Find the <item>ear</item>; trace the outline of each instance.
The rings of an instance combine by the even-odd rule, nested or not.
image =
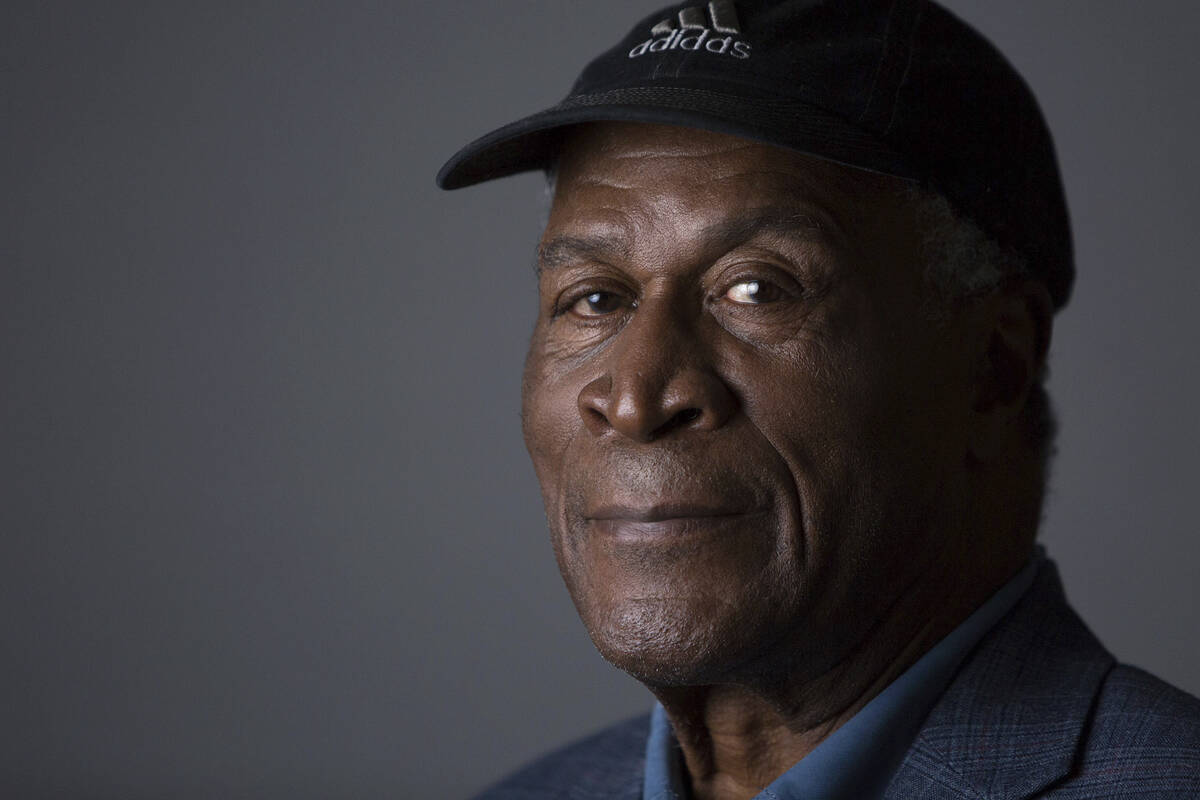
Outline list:
[[[1053,305],[1045,285],[1038,280],[1022,279],[1005,284],[989,295],[978,300],[976,322],[977,342],[972,435],[969,444],[971,454],[977,462],[989,462],[1003,456],[1023,434],[1022,414],[1032,391],[1043,372],[1052,331]]]

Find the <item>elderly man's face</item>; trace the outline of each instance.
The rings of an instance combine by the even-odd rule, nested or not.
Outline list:
[[[961,485],[971,402],[971,362],[962,329],[930,321],[920,265],[920,232],[898,183],[742,139],[681,128],[632,124],[587,125],[571,140],[560,163],[555,200],[541,245],[540,308],[524,375],[524,433],[542,488],[559,566],[582,617],[602,655],[647,683],[666,685],[737,681],[787,661],[789,669],[818,674],[847,656],[898,599],[919,586],[933,558],[953,540],[955,501]]]

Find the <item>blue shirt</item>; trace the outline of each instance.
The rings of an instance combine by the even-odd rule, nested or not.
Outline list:
[[[755,800],[866,800],[881,797],[930,709],[949,684],[963,659],[993,626],[1003,618],[1031,586],[1041,557],[1035,557],[1023,570],[811,752],[757,795]],[[682,756],[663,707],[656,704],[651,716],[642,800],[684,800],[689,797]]]

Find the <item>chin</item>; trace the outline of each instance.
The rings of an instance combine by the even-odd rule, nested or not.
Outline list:
[[[643,684],[664,687],[703,685],[729,681],[755,660],[753,627],[736,618],[728,619],[713,616],[712,612],[729,611],[728,607],[702,608],[660,600],[628,601],[606,613],[592,615],[580,609],[594,645],[606,660]]]
[[[668,686],[699,685],[735,681],[755,665],[761,665],[771,648],[806,615],[800,592],[804,582],[793,548],[781,546],[780,524],[755,520],[691,531],[679,537],[604,536],[585,526],[565,527],[554,539],[559,568],[572,600],[598,651],[606,660],[645,684]]]

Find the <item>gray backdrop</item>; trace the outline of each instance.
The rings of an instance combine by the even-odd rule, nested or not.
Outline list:
[[[535,304],[529,263],[539,224],[540,178],[531,175],[447,195],[432,188],[435,168],[466,139],[559,98],[588,56],[618,38],[651,4],[640,2],[35,2],[6,1],[0,14],[0,303],[3,365],[0,527],[0,793],[6,797],[460,797],[546,747],[647,707],[648,695],[596,657],[558,581],[518,429],[518,374]],[[1055,333],[1052,388],[1064,424],[1043,539],[1063,567],[1070,596],[1116,654],[1199,692],[1197,326],[1200,175],[1196,37],[1200,6],[1186,0],[956,0],[949,4],[994,39],[1031,81],[1057,135],[1078,242],[1079,286]]]

